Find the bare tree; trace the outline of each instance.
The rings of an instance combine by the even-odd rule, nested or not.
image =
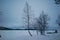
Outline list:
[[[29,30],[30,26],[30,22],[31,14],[30,16],[31,12],[31,8],[27,2],[26,3],[26,7],[24,8],[25,18],[24,16],[25,22],[26,25],[25,26],[27,25],[29,34],[30,34],[31,37],[32,35]]]
[[[58,15],[57,23],[60,27],[60,15]]]
[[[37,32],[40,31],[42,35],[44,34],[45,30],[47,27],[48,21],[47,23],[48,19],[48,15],[44,14],[44,11],[42,11],[42,15],[41,13],[39,17],[37,20],[37,27],[36,28],[38,29]]]
[[[57,4],[60,4],[60,0],[55,0],[56,5]]]

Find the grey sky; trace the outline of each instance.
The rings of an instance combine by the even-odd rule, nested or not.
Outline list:
[[[23,22],[22,17],[23,15],[21,14],[25,13],[23,11],[24,6],[25,7],[26,0],[0,0],[2,5],[3,19],[3,21],[2,25],[5,26],[9,27],[12,26],[23,26]],[[58,13],[60,13],[59,11],[60,9],[60,5],[56,5],[54,1],[55,0],[27,0],[27,1],[31,7],[34,13],[35,17],[38,17],[40,15],[38,14],[42,12],[43,9],[44,11],[44,12],[48,14],[50,18],[50,23],[49,21],[51,27],[52,26],[56,26],[56,21],[55,23]]]

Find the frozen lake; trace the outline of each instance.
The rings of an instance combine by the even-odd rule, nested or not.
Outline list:
[[[60,31],[57,31],[59,32],[55,34],[51,34],[47,35],[48,34],[44,35],[41,35],[40,33],[37,35],[36,31],[31,31],[31,32],[33,36],[31,37],[28,32],[27,30],[0,30],[0,34],[1,36],[0,40],[60,40]]]

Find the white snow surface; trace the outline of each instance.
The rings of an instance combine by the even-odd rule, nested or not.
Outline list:
[[[60,31],[57,32],[59,33],[52,34],[46,35],[48,34],[44,35],[41,35],[39,31],[38,36],[35,30],[33,31],[30,30],[30,31],[33,36],[31,37],[28,32],[27,30],[0,30],[0,34],[1,36],[0,40],[60,40]]]

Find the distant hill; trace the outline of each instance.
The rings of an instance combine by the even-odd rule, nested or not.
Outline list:
[[[11,28],[7,28],[7,27],[0,26],[0,30],[13,30]]]
[[[28,30],[28,28],[25,26],[12,26],[12,28],[8,28],[6,27],[0,26],[0,30]],[[60,28],[56,27],[48,27],[47,30],[50,30],[55,29],[59,30]],[[29,27],[29,31],[30,30],[37,30],[33,27]]]

